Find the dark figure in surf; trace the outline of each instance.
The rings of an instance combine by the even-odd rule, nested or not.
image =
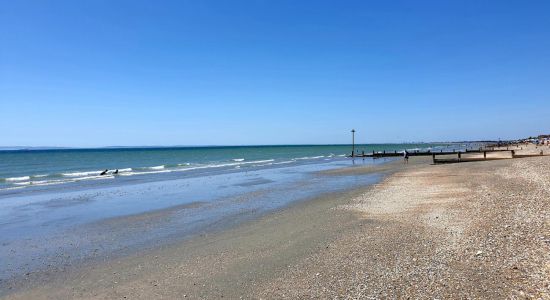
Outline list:
[[[119,170],[117,169],[112,173],[114,174],[118,174],[119,172]]]
[[[106,169],[106,170],[100,173],[100,176],[106,175],[108,171],[108,169]]]

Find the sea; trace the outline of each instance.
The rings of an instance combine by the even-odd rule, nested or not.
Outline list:
[[[177,173],[181,176],[206,176],[210,174],[224,172],[242,172],[247,170],[332,162],[346,160],[346,156],[351,154],[352,145],[282,145],[280,146],[224,146],[202,147],[148,147],[126,148],[64,149],[53,149],[31,150],[25,149],[0,151],[0,191],[80,182],[81,183],[92,181],[116,181],[131,176],[148,177],[154,180],[157,174]],[[426,144],[383,144],[355,145],[356,152],[419,150],[439,149],[453,147],[460,147],[460,144]],[[99,175],[106,170],[106,174]]]
[[[339,175],[324,171],[341,168],[349,168],[386,163],[394,159],[350,158],[352,145],[286,145],[282,146],[184,147],[73,149],[25,149],[0,151],[0,297],[12,279],[23,278],[36,274],[43,274],[93,261],[104,261],[172,243],[184,242],[188,239],[228,228],[303,201],[313,201],[320,196],[343,192],[377,183],[384,175],[375,173],[345,172]],[[465,144],[368,144],[355,146],[356,152],[400,151],[465,149]]]

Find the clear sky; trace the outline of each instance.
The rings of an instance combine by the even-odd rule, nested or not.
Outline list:
[[[0,146],[196,145],[350,143],[350,128],[357,129],[357,142],[386,142],[513,138],[550,132],[550,1],[242,1],[116,1],[48,1],[0,0]]]

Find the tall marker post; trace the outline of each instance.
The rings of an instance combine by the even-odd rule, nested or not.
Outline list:
[[[354,157],[355,155],[354,143],[354,139],[355,129],[353,129],[351,130],[352,136],[352,155],[350,156]]]

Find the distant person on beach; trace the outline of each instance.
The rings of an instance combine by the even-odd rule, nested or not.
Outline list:
[[[106,169],[106,170],[100,173],[100,176],[106,175],[108,171],[108,169]]]
[[[404,162],[405,164],[409,164],[408,163],[409,156],[407,151],[406,150],[403,152]]]

